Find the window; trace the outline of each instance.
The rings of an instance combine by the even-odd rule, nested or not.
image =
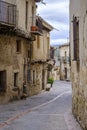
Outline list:
[[[33,77],[32,81],[34,85],[35,83],[35,78],[36,76],[35,77],[35,73],[36,75],[35,70],[33,70]]]
[[[25,26],[27,30],[28,18],[28,1],[26,1],[26,6],[25,19]]]
[[[38,35],[37,36],[37,48],[40,48],[40,39]]]
[[[0,91],[6,91],[6,71],[0,71]]]
[[[16,73],[14,73],[14,87],[18,87],[18,72]]]
[[[32,25],[34,25],[34,6],[32,6]]]
[[[30,68],[27,72],[27,81],[29,82],[31,79],[31,73]]]
[[[16,52],[21,52],[21,40],[17,40],[16,43]]]
[[[79,19],[78,21],[77,17],[73,16],[73,54],[74,60],[78,61],[79,59]]]
[[[65,68],[65,79],[67,79],[67,68],[65,66],[64,70]]]

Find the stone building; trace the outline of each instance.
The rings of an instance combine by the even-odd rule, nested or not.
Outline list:
[[[51,74],[51,78],[52,76],[54,80],[59,80],[60,79],[59,72],[60,67],[58,66],[60,66],[58,58],[58,52],[59,54],[58,47],[56,46],[51,46],[50,51],[51,63],[53,67],[52,66]]]
[[[0,103],[4,103],[10,101],[8,100],[13,100],[17,98],[20,98],[20,96],[22,92],[23,83],[23,79],[25,79],[26,80],[27,88],[29,90],[28,82],[29,76],[29,65],[31,57],[31,45],[33,40],[35,40],[35,34],[32,34],[32,26],[36,26],[36,22],[37,22],[37,26],[39,30],[39,27],[38,20],[36,21],[36,11],[37,5],[36,7],[36,2],[40,2],[41,0],[4,0],[0,1]],[[29,91],[28,92],[27,90],[28,94],[29,96]]]
[[[84,130],[87,130],[87,0],[70,0],[70,42],[71,60],[71,66],[72,84],[72,91],[73,89],[72,96],[72,110],[74,115],[79,122],[81,126],[82,126]]]
[[[36,39],[33,43],[32,41],[31,49],[32,47],[32,52],[30,66],[30,77],[29,82],[30,86],[31,86],[29,90],[30,94],[30,95],[35,94],[41,91],[41,90],[45,90],[46,88],[47,81],[48,77],[48,61],[50,61],[50,31],[54,28],[40,17],[38,16],[37,15],[37,19],[39,19],[42,24],[42,32],[41,30],[40,35],[37,35],[38,31],[37,33],[37,30],[32,31],[33,34],[36,34],[35,39]]]
[[[59,46],[60,60],[60,80],[70,80],[70,61],[69,48],[69,44],[64,44],[60,46]]]

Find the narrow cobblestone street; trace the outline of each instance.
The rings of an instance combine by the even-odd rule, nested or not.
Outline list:
[[[81,130],[80,126],[79,125],[75,120],[71,112],[72,101],[71,96],[71,84],[70,82],[60,81],[55,81],[50,91],[43,91],[39,94],[28,98],[25,100],[15,101],[8,104],[2,105],[0,105],[0,130],[38,130],[38,129],[43,130]]]

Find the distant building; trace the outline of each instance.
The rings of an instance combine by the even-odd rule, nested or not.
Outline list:
[[[54,79],[55,80],[59,80],[60,79],[59,72],[60,67],[59,54],[59,47],[52,46],[50,49],[50,51],[51,57],[50,55],[51,59],[52,64],[53,62],[53,67],[51,71],[51,74]]]
[[[64,44],[60,46],[59,45],[60,59],[60,80],[70,80],[70,61],[69,48],[69,44]]]
[[[59,46],[56,46],[55,49],[54,56],[55,62],[55,66],[59,67],[60,65],[60,55]]]

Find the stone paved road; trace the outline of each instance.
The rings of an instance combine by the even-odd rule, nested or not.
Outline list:
[[[80,128],[78,124],[73,117],[70,111],[71,111],[71,86],[70,82],[56,81],[53,86],[53,87],[50,92],[45,92],[41,93],[38,95],[33,96],[29,98],[26,99],[28,100],[15,101],[17,102],[10,103],[6,105],[1,105],[0,108],[0,122],[3,123],[4,121],[5,125],[0,130],[38,130],[59,130],[80,130]],[[19,116],[14,116],[17,115]],[[21,116],[20,114],[21,112]],[[74,127],[73,125],[74,123]],[[15,117],[17,118],[14,118]]]

